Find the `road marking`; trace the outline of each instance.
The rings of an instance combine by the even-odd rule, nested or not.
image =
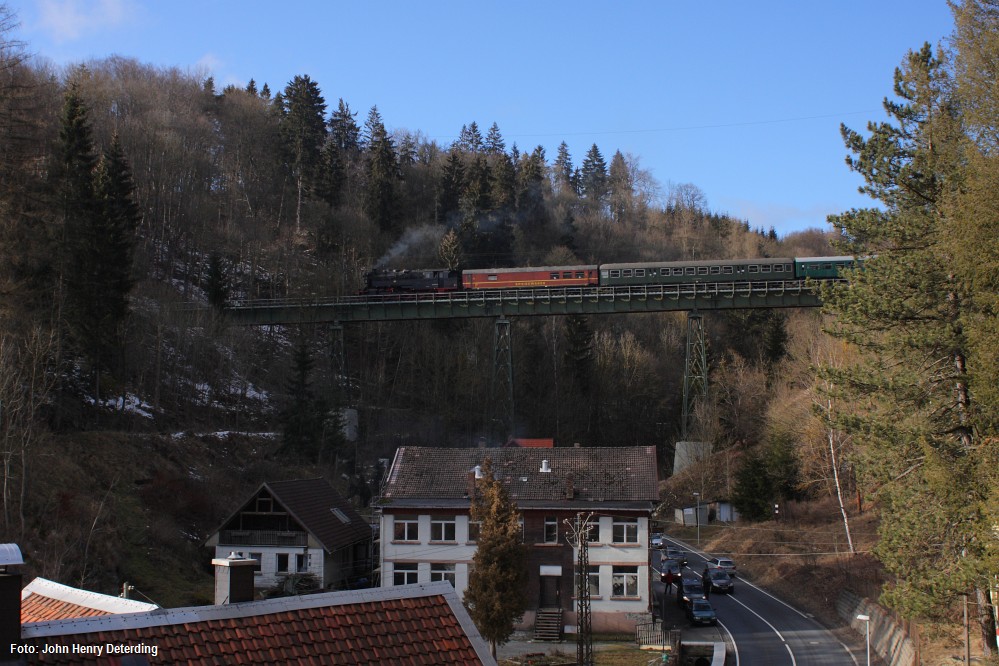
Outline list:
[[[718,625],[725,631],[729,638],[729,642],[728,640],[727,643],[731,644],[735,653],[735,664],[732,666],[739,666],[740,662],[739,657],[739,653],[737,643],[735,639],[730,630],[719,620]]]

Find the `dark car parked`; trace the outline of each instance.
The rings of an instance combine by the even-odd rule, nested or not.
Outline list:
[[[660,573],[661,577],[665,577],[666,573],[668,572],[672,573],[674,582],[679,583],[682,577],[682,568],[676,560],[663,559],[660,566]]]
[[[691,624],[717,625],[717,616],[715,611],[708,600],[701,599],[696,599],[684,610],[687,618]]]
[[[683,607],[689,606],[692,601],[696,599],[705,599],[704,590],[700,581],[696,579],[688,578],[682,580],[678,585],[677,594],[677,604]]]
[[[681,549],[673,547],[667,547],[665,556],[666,558],[675,560],[679,562],[681,566],[685,566],[688,564],[687,553]]]
[[[706,569],[706,575],[702,576],[702,584],[709,589],[710,592],[723,592],[731,594],[734,593],[734,580],[728,573],[723,570],[717,569]]]

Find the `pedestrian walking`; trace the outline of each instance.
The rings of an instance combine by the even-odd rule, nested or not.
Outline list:
[[[663,581],[665,584],[666,588],[664,593],[668,593],[672,591],[674,579],[674,575],[671,571],[667,571],[663,577]]]
[[[707,567],[702,574],[702,586],[705,600],[709,598],[711,586],[711,581]]]

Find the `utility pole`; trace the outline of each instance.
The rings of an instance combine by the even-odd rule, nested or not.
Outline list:
[[[567,519],[565,522],[571,534],[566,534],[571,543],[577,550],[576,574],[577,622],[577,658],[576,662],[578,666],[593,666],[593,651],[589,583],[588,546],[588,536],[591,525],[592,513],[588,514],[583,518],[581,513],[577,513],[573,525]]]

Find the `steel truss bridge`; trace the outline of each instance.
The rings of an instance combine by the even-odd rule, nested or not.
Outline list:
[[[336,298],[297,298],[246,300],[232,303],[223,309],[226,320],[235,325],[258,325],[332,324],[334,333],[332,357],[338,376],[346,376],[346,359],[343,340],[343,323],[487,317],[495,319],[491,403],[495,405],[497,429],[508,431],[513,422],[514,406],[512,348],[509,317],[526,316],[612,314],[688,311],[681,436],[686,439],[695,403],[707,391],[707,365],[702,311],[733,309],[821,307],[817,283],[803,280],[772,280],[661,285],[477,290],[431,293],[405,293],[351,296]]]
[[[460,291],[436,293],[405,293],[350,296],[332,299],[303,298],[252,300],[232,303],[224,309],[227,320],[236,325],[339,323],[402,320],[589,314],[600,314],[759,308],[816,307],[821,305],[814,283],[802,280],[719,283],[697,283],[645,286],[547,288]]]

